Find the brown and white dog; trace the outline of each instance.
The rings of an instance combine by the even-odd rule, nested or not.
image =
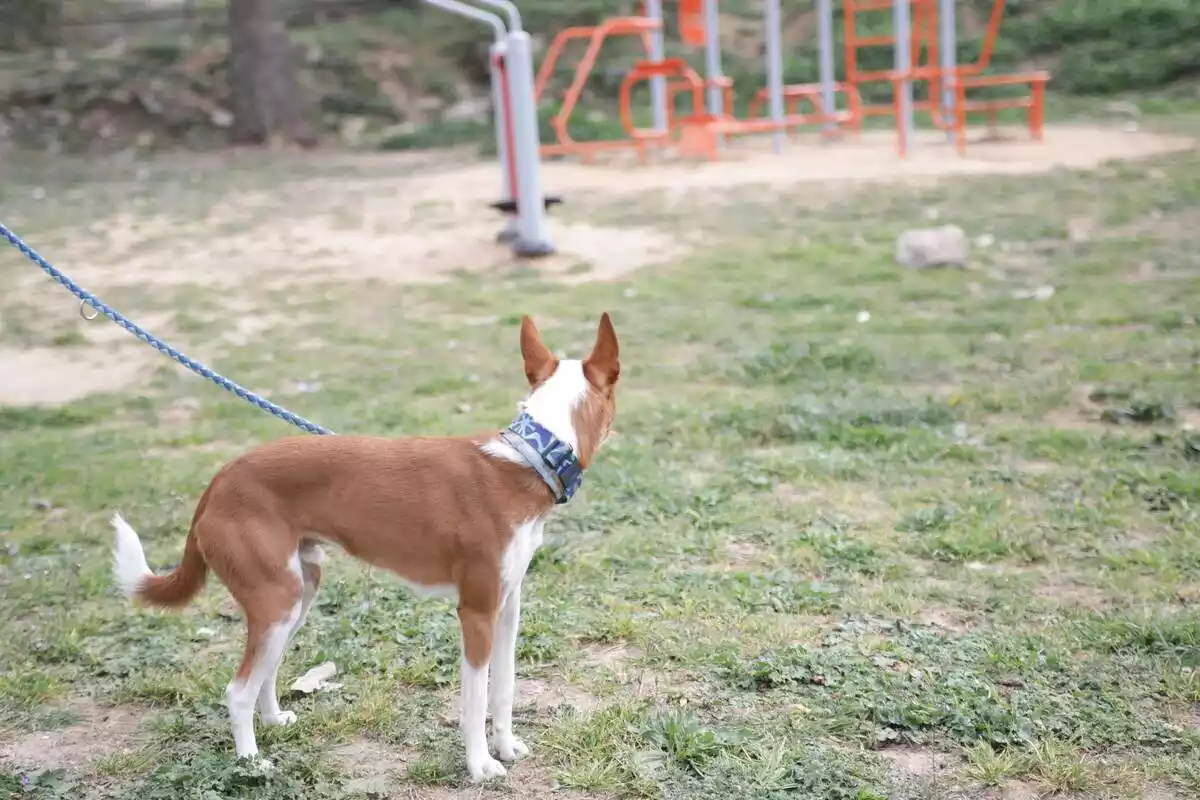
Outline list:
[[[620,370],[617,338],[607,312],[602,316],[593,350],[586,360],[560,360],[553,355],[528,316],[521,321],[520,346],[531,391],[519,407],[521,414],[507,430],[482,436],[392,439],[352,436],[292,437],[265,444],[228,463],[216,474],[196,507],[180,565],[172,573],[158,577],[149,570],[137,533],[115,514],[115,576],[127,596],[156,606],[181,607],[197,594],[211,568],[244,610],[248,632],[244,656],[226,692],[237,756],[257,757],[253,717],[256,705],[265,726],[294,723],[296,713],[279,708],[275,678],[286,648],[306,618],[318,588],[324,554],[319,544],[329,542],[373,565],[390,570],[418,591],[456,599],[462,637],[461,722],[469,774],[476,782],[506,774],[500,761],[515,761],[529,752],[512,731],[516,644],[523,579],[553,506],[569,499],[609,431],[615,412],[615,390]],[[484,728],[488,707],[493,717],[491,756]]]

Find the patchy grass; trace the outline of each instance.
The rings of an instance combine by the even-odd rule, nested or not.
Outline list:
[[[519,650],[518,726],[536,753],[488,796],[856,799],[1020,796],[1185,798],[1200,794],[1200,439],[1200,261],[1200,157],[1187,154],[1087,173],[948,181],[930,186],[770,194],[743,189],[674,206],[582,195],[566,215],[711,232],[703,253],[613,282],[566,285],[529,270],[418,287],[310,278],[292,288],[246,280],[238,299],[267,322],[241,338],[222,338],[224,299],[189,287],[119,286],[110,299],[173,320],[181,340],[204,344],[218,369],[335,430],[393,435],[466,432],[505,424],[522,389],[515,321],[526,311],[542,319],[554,347],[580,352],[601,309],[613,310],[626,366],[615,436],[532,565]],[[0,789],[36,797],[448,797],[465,781],[454,715],[459,637],[452,609],[437,600],[416,601],[388,576],[335,556],[315,609],[285,662],[282,684],[325,659],[337,662],[342,690],[283,701],[301,715],[295,727],[260,730],[260,744],[278,768],[266,775],[233,761],[222,690],[239,656],[241,629],[213,585],[185,613],[130,612],[110,584],[107,518],[118,507],[141,531],[156,569],[174,564],[198,493],[224,459],[253,443],[289,433],[279,422],[165,364],[134,389],[51,408],[0,408]],[[891,263],[892,236],[931,209],[991,242],[965,271],[904,272]],[[112,184],[63,183],[61,199],[22,209],[23,229],[52,261],[72,222],[116,192]],[[49,316],[5,293],[0,345],[82,347],[68,302]],[[153,209],[204,208],[253,177],[183,179],[167,168],[137,191]],[[274,201],[263,213],[285,213],[288,171],[271,162]],[[138,720],[101,748],[77,731],[105,733],[106,719]],[[1040,284],[1056,287],[1045,301],[1013,295]],[[36,744],[49,735],[59,746],[54,764]],[[0,276],[29,268],[5,256]]]

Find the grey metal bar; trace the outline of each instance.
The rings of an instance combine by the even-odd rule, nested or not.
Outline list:
[[[956,0],[939,0],[939,14],[940,60],[943,73],[942,108],[946,119],[951,119],[955,111],[955,86],[957,78],[953,73],[957,65],[956,16]],[[948,140],[954,141],[956,135],[952,129],[946,132]]]
[[[423,0],[428,4],[454,14],[479,21],[489,25],[493,28],[495,41],[502,42],[508,33],[502,18],[491,12],[476,8],[458,0]]]
[[[783,92],[783,79],[780,0],[765,0],[764,7],[765,45],[765,66],[771,119],[776,126],[772,133],[772,150],[777,154],[782,152],[785,139],[785,133],[782,127],[784,115]]]
[[[519,10],[515,4],[509,0],[474,0],[477,2],[503,11],[508,18],[509,22],[509,31],[516,32],[522,30],[522,22]]]
[[[893,1],[894,70],[905,73],[911,71],[911,20],[909,0]],[[912,135],[913,131],[912,88],[912,81],[904,78],[895,89],[901,93],[898,112],[900,118],[897,122],[902,128],[904,138],[909,148],[913,146]]]
[[[836,109],[834,82],[835,62],[833,28],[833,15],[832,0],[817,0],[818,18],[819,70],[823,111],[831,115]],[[830,121],[825,127],[829,130],[836,126]]]
[[[650,81],[653,125],[656,131],[663,132],[667,129],[666,85],[665,76],[653,76]],[[650,57],[653,61],[661,62],[664,57],[663,11],[662,0],[646,0],[646,16],[651,19],[658,20],[659,28],[651,34],[651,46]]]

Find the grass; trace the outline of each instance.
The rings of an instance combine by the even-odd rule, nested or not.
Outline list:
[[[248,280],[243,291],[262,311],[288,309],[284,327],[214,350],[217,368],[332,429],[389,435],[468,432],[505,423],[522,388],[515,324],[522,311],[542,318],[552,346],[580,352],[601,309],[613,310],[625,360],[616,434],[532,565],[518,655],[524,697],[517,724],[536,754],[491,794],[536,797],[556,786],[582,797],[988,798],[999,786],[1064,797],[1190,797],[1200,793],[1200,438],[1199,229],[1200,157],[1188,154],[1082,172],[772,196],[746,188],[666,214],[654,197],[618,204],[597,194],[562,211],[580,219],[712,230],[715,243],[676,262],[614,282],[565,286],[526,271],[425,286],[310,281],[282,289]],[[439,600],[416,601],[388,576],[335,556],[314,612],[285,661],[282,685],[324,659],[337,662],[342,690],[291,700],[299,725],[260,731],[260,744],[278,768],[267,776],[235,762],[221,698],[239,653],[240,623],[222,614],[222,590],[211,586],[186,613],[129,612],[110,584],[107,517],[117,507],[140,529],[155,569],[175,563],[197,495],[222,461],[254,443],[291,432],[273,419],[165,365],[146,384],[55,408],[0,408],[0,748],[29,741],[30,731],[85,732],[86,766],[36,772],[38,750],[0,760],[0,790],[26,796],[314,798],[441,795],[466,779],[449,705],[456,691],[458,634],[452,610]],[[215,206],[226,191],[270,185],[282,210],[289,178],[334,169],[297,161],[187,179],[168,162],[135,186],[37,174],[50,201],[20,208],[21,228],[51,259],[74,225],[128,191],[162,214]],[[891,240],[929,208],[997,244],[977,251],[972,271],[907,272],[891,263]],[[112,301],[144,311],[174,311],[186,341],[220,341],[223,294],[149,285],[114,288]],[[49,322],[6,292],[0,346],[79,346],[69,305]],[[357,768],[388,769],[376,791],[339,752],[370,746]],[[141,727],[118,736],[104,719],[111,708],[137,713]],[[1057,292],[1045,301],[1014,298],[1013,290],[1049,283]],[[404,177],[361,167],[359,187]],[[1077,218],[1096,221],[1089,239],[1067,236]],[[28,266],[6,257],[0,268],[10,278]],[[28,184],[8,184],[4,198],[27,197]],[[920,766],[935,755],[950,766],[932,772]]]

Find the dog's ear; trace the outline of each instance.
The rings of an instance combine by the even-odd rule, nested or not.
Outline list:
[[[538,330],[529,316],[524,316],[522,320],[520,335],[521,350],[524,362],[525,373],[531,387],[536,386],[550,377],[558,367],[558,360],[545,345]]]
[[[589,382],[600,389],[605,389],[617,383],[620,373],[619,344],[609,315],[606,311],[602,316],[598,327],[597,336],[592,352],[583,363],[584,373]]]

